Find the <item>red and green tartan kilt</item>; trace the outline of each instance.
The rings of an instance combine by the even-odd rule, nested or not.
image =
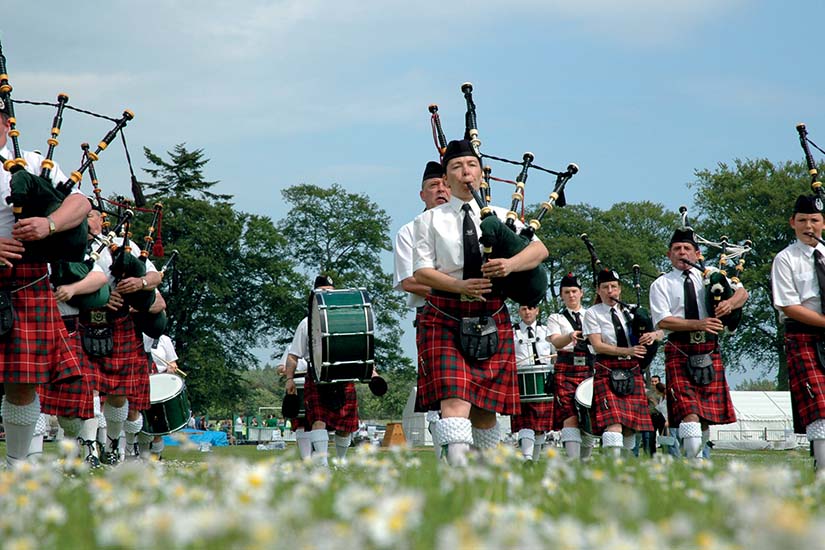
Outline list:
[[[11,268],[0,268],[0,288],[12,290],[16,288],[22,289],[11,294],[15,315],[14,323],[10,333],[0,339],[0,382],[19,384],[60,384],[75,381],[81,378],[80,367],[69,342],[69,337],[63,322],[49,282],[47,264],[35,263],[22,263]]]
[[[573,356],[586,357],[587,354],[560,350],[555,365],[554,383],[555,387],[555,400],[553,410],[553,430],[561,430],[565,420],[571,417],[577,417],[577,410],[575,402],[575,392],[579,385],[586,379],[593,375],[593,367],[588,365],[573,366]]]
[[[69,332],[69,341],[79,362],[81,371],[83,375],[80,379],[70,383],[56,384],[46,384],[38,387],[41,405],[41,413],[72,418],[90,419],[94,417],[94,396],[93,389],[95,385],[93,381],[94,373],[83,350],[79,331]]]
[[[737,422],[720,354],[714,341],[697,344],[676,343],[668,341],[665,346],[665,356],[668,414],[669,425],[674,428],[678,427],[684,417],[690,414],[697,414],[702,422],[708,424],[726,424]],[[693,383],[687,368],[687,355],[712,353],[714,372],[714,380],[706,386],[700,386]]]
[[[538,433],[549,431],[553,429],[553,416],[554,402],[552,400],[544,402],[520,402],[521,412],[511,416],[511,431],[515,434],[518,430],[525,429],[531,429]]]
[[[787,358],[789,382],[793,407],[796,412],[794,416],[795,423],[794,427],[795,433],[805,433],[807,426],[813,421],[825,418],[825,369],[819,365],[816,355],[816,343],[820,337],[814,334],[785,334],[785,346]]]
[[[317,421],[324,422],[327,429],[351,433],[357,431],[359,426],[357,395],[354,383],[350,382],[342,383],[344,387],[344,403],[340,409],[332,408],[324,404],[318,391],[318,387],[314,382],[311,375],[307,375],[304,388],[304,401],[306,413],[306,429],[311,429],[312,423]]]
[[[636,359],[624,360],[616,358],[606,358],[600,357],[596,359],[591,414],[594,435],[600,435],[609,425],[618,424],[637,431],[652,431],[653,427],[646,398],[644,381]],[[609,383],[610,370],[634,368],[634,390],[632,394],[625,396],[618,396],[611,389]]]
[[[437,409],[441,401],[448,398],[457,398],[468,402],[481,409],[506,415],[513,415],[520,412],[518,387],[512,326],[507,309],[500,298],[491,298],[486,302],[463,302],[458,299],[430,294],[418,320],[417,346],[418,352],[418,367],[417,400],[423,410]],[[457,340],[459,322],[443,315],[436,308],[455,318],[474,317],[497,312],[493,317],[496,321],[500,347],[498,353],[488,360],[479,362],[465,359],[458,348]]]
[[[88,357],[97,385],[97,389],[101,394],[126,395],[131,410],[146,410],[150,407],[149,382],[149,367],[142,341],[138,339],[131,315],[126,315],[114,318],[111,325],[113,333],[114,346],[112,354],[107,357]],[[79,332],[84,332],[85,328],[81,323]]]

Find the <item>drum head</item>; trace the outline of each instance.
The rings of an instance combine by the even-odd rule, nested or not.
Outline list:
[[[150,386],[150,403],[156,403],[165,401],[179,394],[183,389],[184,383],[182,378],[174,374],[164,373],[149,376]]]
[[[593,396],[593,389],[594,377],[589,377],[580,383],[576,389],[575,396],[576,401],[583,407],[590,408],[592,404]]]

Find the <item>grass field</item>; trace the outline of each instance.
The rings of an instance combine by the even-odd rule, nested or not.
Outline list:
[[[825,482],[816,481],[806,451],[715,452],[712,461],[692,464],[663,457],[614,462],[597,455],[589,465],[571,464],[554,448],[537,464],[523,464],[513,448],[503,446],[459,471],[438,465],[430,448],[410,451],[360,448],[349,454],[347,464],[323,470],[298,461],[294,446],[284,451],[257,451],[255,446],[215,447],[207,454],[194,449],[168,447],[161,463],[129,463],[90,472],[80,460],[60,454],[71,449],[47,443],[45,462],[16,472],[0,471],[0,544],[4,548],[345,548],[433,548],[449,550],[460,548],[700,548],[772,549],[777,548],[820,548],[825,537]]]

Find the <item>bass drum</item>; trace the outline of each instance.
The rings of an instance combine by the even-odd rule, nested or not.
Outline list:
[[[579,427],[582,432],[592,435],[592,426],[590,414],[592,405],[594,377],[589,377],[581,382],[578,386],[575,392],[575,402]]]
[[[374,322],[371,301],[365,289],[344,289],[340,290],[316,290],[311,294],[308,314],[310,365],[309,371],[317,383],[360,382],[367,382],[371,381],[374,364]]]
[[[190,404],[187,396],[183,379],[175,374],[161,373],[150,376],[150,399],[151,405],[149,409],[142,412],[144,420],[142,431],[150,435],[165,435],[178,431],[186,426],[191,416]]]

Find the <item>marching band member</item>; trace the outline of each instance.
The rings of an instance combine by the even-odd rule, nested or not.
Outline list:
[[[449,142],[442,159],[452,196],[449,202],[424,212],[415,219],[413,265],[416,281],[432,289],[420,315],[417,337],[418,359],[418,402],[423,409],[440,407],[442,418],[436,424],[437,439],[447,445],[447,460],[452,465],[463,465],[471,443],[479,450],[495,447],[501,441],[495,413],[512,414],[518,412],[519,397],[517,388],[513,335],[503,297],[492,295],[492,277],[503,277],[512,272],[530,270],[549,255],[544,245],[536,239],[514,257],[493,259],[483,265],[478,235],[480,224],[479,209],[468,188],[479,189],[482,176],[481,163],[467,140]],[[486,348],[492,355],[471,350],[461,350],[457,342],[461,324],[459,319],[479,316],[492,319],[496,328],[476,342]],[[498,346],[493,345],[494,335],[498,337]],[[503,218],[502,209],[496,209]]]
[[[40,401],[35,389],[38,384],[71,382],[81,376],[79,364],[68,342],[68,334],[62,322],[48,279],[48,268],[46,262],[22,260],[27,242],[43,239],[54,233],[77,227],[90,209],[89,201],[75,189],[63,202],[59,208],[47,217],[31,217],[16,221],[11,206],[4,199],[0,201],[0,287],[6,290],[0,298],[0,331],[6,335],[0,339],[0,376],[5,392],[0,409],[6,432],[6,461],[12,466],[26,459],[40,411]],[[9,146],[10,116],[6,102],[0,99],[0,155],[11,160],[15,156]],[[44,157],[36,153],[23,152],[27,172],[38,174]],[[5,199],[10,196],[11,173],[0,169],[0,198]],[[68,179],[56,165],[50,172],[52,182],[57,183]]]
[[[311,427],[309,435],[312,448],[312,458],[323,466],[328,466],[328,448],[329,438],[328,429],[335,429],[335,445],[338,458],[344,460],[351,442],[353,432],[357,431],[359,423],[357,397],[354,382],[338,383],[343,394],[341,403],[333,403],[323,396],[327,392],[312,380],[312,376],[306,376],[304,391],[306,418]],[[296,394],[297,390],[294,380],[299,358],[309,361],[309,354],[307,317],[304,317],[297,327],[289,351],[286,367],[286,390],[288,394]],[[330,290],[334,289],[332,279],[325,275],[321,275],[315,278],[314,290]],[[325,384],[324,386],[336,386],[336,384]]]
[[[681,260],[697,263],[699,251],[692,229],[677,229],[671,238],[667,256],[674,269],[653,281],[650,291],[651,315],[655,326],[668,332],[665,352],[668,418],[671,426],[678,426],[688,460],[697,458],[709,436],[708,425],[732,423],[736,420],[718,344],[718,335],[725,328],[719,318],[743,306],[749,295],[743,286],[731,284],[736,290],[730,299],[721,301],[714,312],[706,312],[705,291],[701,272]]]
[[[655,338],[653,332],[641,335],[638,345],[631,345],[631,331],[630,322],[621,306],[615,301],[621,296],[621,287],[618,273],[606,269],[599,272],[597,292],[602,301],[585,311],[583,322],[583,332],[596,352],[592,407],[591,411],[594,434],[602,433],[602,446],[619,459],[622,447],[631,452],[635,444],[635,431],[652,430],[645,393],[644,382],[638,362],[646,353],[645,345],[653,342]]]
[[[295,433],[296,443],[301,460],[306,460],[310,458],[312,453],[312,444],[310,437],[311,425],[308,424],[306,417],[300,418],[296,416],[287,418],[285,413],[285,421],[290,420],[291,429]],[[298,357],[297,364],[293,377],[297,376],[306,378],[308,376],[307,367],[307,361],[302,357]],[[286,366],[288,362],[289,351],[289,347],[285,350],[277,369],[284,376],[286,376]],[[300,401],[296,401],[299,408],[300,406]]]
[[[431,289],[427,286],[417,282],[413,273],[413,220],[401,227],[396,236],[394,242],[394,290],[408,292],[407,306],[416,309],[416,320],[415,325],[417,328],[417,317],[423,306],[427,295]],[[425,211],[440,205],[445,204],[450,200],[450,188],[445,184],[443,167],[439,162],[429,161],[424,170],[419,196],[425,206]],[[433,437],[433,445],[437,458],[442,458],[442,445],[435,438],[434,422],[439,419],[439,412],[435,411],[427,411],[428,429]],[[420,407],[416,406],[416,410],[421,411]]]
[[[825,247],[820,241],[825,221],[821,200],[814,196],[800,195],[796,201],[790,223],[797,240],[777,254],[773,262],[771,273],[774,306],[778,309],[785,326],[785,346],[788,364],[790,389],[794,411],[795,432],[800,434],[804,430],[812,446],[815,467],[818,477],[822,476],[825,459],[825,357],[822,353],[822,336],[825,331],[825,308],[822,303],[825,299]]]
[[[546,440],[546,432],[552,430],[553,418],[553,400],[539,402],[521,402],[520,412],[511,416],[511,431],[516,434],[524,460],[538,460]],[[521,305],[518,311],[521,320],[513,326],[517,368],[521,366],[542,364],[547,365],[551,364],[554,348],[547,339],[549,333],[546,327],[537,322],[538,306]]]
[[[110,270],[113,259],[108,249],[104,249],[97,262],[107,275],[111,289],[111,294],[107,309],[106,316],[111,322],[113,349],[108,356],[90,358],[90,362],[95,369],[100,393],[106,395],[106,400],[102,408],[106,424],[107,445],[108,449],[103,458],[105,463],[114,464],[120,460],[119,444],[121,431],[125,432],[126,442],[130,450],[134,449],[137,435],[143,426],[143,418],[140,411],[150,406],[148,369],[142,341],[137,335],[133,321],[122,295],[142,290],[152,290],[157,288],[161,281],[161,275],[150,260],[146,260],[146,274],[143,278],[131,277],[116,281]],[[92,210],[88,219],[90,238],[101,233],[102,225],[100,211]],[[156,299],[149,312],[156,312],[158,307],[163,307],[164,303]],[[131,242],[131,254],[138,256],[139,247]],[[89,330],[86,324],[82,318],[81,331]]]
[[[172,339],[164,333],[155,339],[143,333],[143,341],[144,351],[149,360],[150,372],[176,374],[178,370],[178,357]],[[141,431],[137,434],[138,450],[138,456],[145,456],[154,455],[159,461],[165,446],[161,435],[150,435],[145,432]]]
[[[561,311],[550,315],[547,324],[549,335],[549,340],[558,350],[554,376],[555,398],[552,429],[561,432],[561,441],[569,458],[587,460],[592,452],[594,441],[592,434],[582,434],[579,424],[575,398],[576,389],[584,380],[593,375],[593,366],[594,358],[582,333],[582,320],[585,310],[581,304],[583,293],[579,281],[572,273],[568,273],[561,280],[559,293],[565,306]]]

